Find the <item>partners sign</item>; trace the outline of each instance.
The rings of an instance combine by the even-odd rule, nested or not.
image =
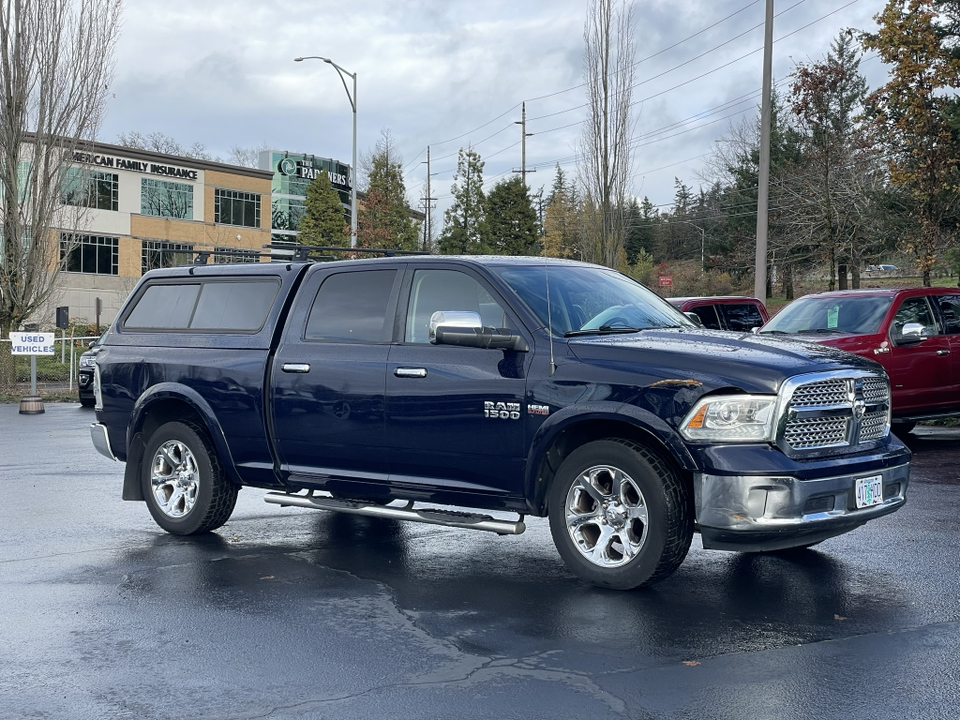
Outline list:
[[[9,335],[11,342],[13,355],[54,355],[54,347],[55,333],[19,332],[10,332]]]

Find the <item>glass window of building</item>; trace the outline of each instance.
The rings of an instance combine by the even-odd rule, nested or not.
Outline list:
[[[142,245],[142,272],[145,273],[152,269],[181,266],[192,264],[193,260],[193,245],[154,241],[144,241]]]
[[[214,262],[220,264],[259,262],[259,253],[254,250],[246,250],[227,247],[216,247],[214,253]]]
[[[60,260],[65,271],[82,273],[106,275],[118,275],[118,238],[112,237],[85,235],[74,235],[63,233],[61,237],[60,246]]]
[[[221,224],[256,228],[260,228],[260,218],[261,198],[259,194],[243,192],[227,189],[215,188],[215,222]]]
[[[117,174],[91,170],[80,167],[72,167],[67,169],[64,175],[62,186],[62,204],[105,210],[118,211],[118,191],[119,183]]]
[[[193,185],[159,180],[144,177],[141,181],[141,215],[186,219],[193,220]]]

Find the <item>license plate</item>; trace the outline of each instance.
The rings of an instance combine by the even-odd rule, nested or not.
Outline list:
[[[869,477],[856,479],[855,483],[856,501],[856,506],[858,509],[875,505],[881,504],[883,500],[882,493],[882,475],[876,475]]]

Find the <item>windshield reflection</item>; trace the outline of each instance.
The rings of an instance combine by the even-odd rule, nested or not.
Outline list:
[[[878,332],[881,324],[892,302],[892,297],[868,296],[856,296],[852,297],[806,297],[798,299],[786,307],[766,324],[760,332],[765,333],[786,333],[793,334],[814,333],[874,334]]]
[[[553,334],[561,336],[578,331],[593,332],[636,330],[671,327],[694,327],[689,319],[650,290],[620,273],[597,267],[562,265],[551,265],[548,272],[545,266],[503,267],[492,268],[526,304],[544,327],[552,325]],[[550,299],[548,316],[548,293]]]

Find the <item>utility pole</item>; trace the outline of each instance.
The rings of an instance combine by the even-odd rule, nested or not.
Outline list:
[[[514,169],[513,172],[521,174],[522,182],[526,187],[526,174],[529,172],[536,172],[535,169],[528,171],[526,168],[526,138],[534,134],[526,132],[526,122],[525,101],[522,105],[522,120],[513,122],[521,126],[522,133],[521,138],[521,166],[520,170]]]
[[[771,116],[773,21],[774,0],[766,0],[765,34],[763,65],[762,105],[761,120],[761,136],[758,177],[757,237],[755,266],[755,282],[754,295],[762,302],[766,302],[768,226]]]
[[[426,196],[424,199],[424,205],[426,218],[425,223],[423,249],[425,251],[429,251],[432,240],[432,203],[437,199],[432,197],[431,192],[431,163],[430,146],[427,146],[427,158],[425,162],[427,167],[426,184]]]

